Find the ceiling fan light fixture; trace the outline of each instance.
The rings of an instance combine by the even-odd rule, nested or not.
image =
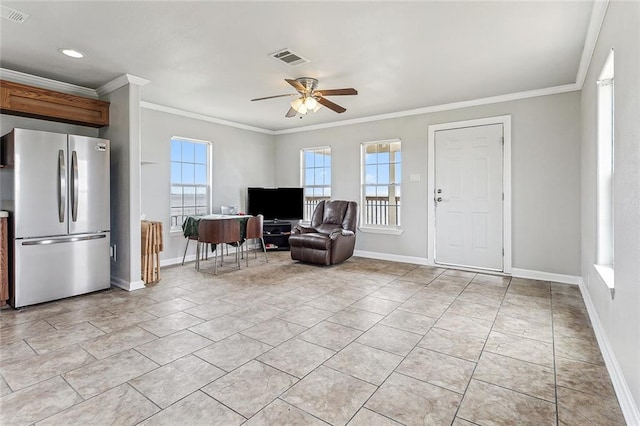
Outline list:
[[[303,98],[298,98],[293,101],[290,104],[292,108],[296,111],[301,114],[306,114],[308,109],[305,105]]]
[[[298,114],[304,115],[311,111],[315,113],[323,106],[336,113],[344,113],[347,109],[325,98],[329,96],[358,95],[357,89],[352,88],[317,90],[318,80],[314,78],[306,77],[301,77],[294,79],[285,78],[285,81],[295,89],[298,93],[285,94],[252,99],[250,101],[255,101],[292,96],[298,96],[296,99],[290,102],[290,109],[285,115],[286,118],[294,117]]]
[[[312,97],[307,97],[304,101],[304,106],[309,110],[314,110],[315,113],[315,108],[316,108],[318,104],[317,100]]]

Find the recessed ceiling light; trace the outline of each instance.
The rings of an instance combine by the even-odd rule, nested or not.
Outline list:
[[[79,59],[84,57],[85,56],[83,53],[73,49],[65,48],[62,48],[58,49],[61,53],[69,57]]]

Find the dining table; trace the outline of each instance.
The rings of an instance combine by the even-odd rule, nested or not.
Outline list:
[[[240,225],[240,232],[241,240],[239,241],[240,245],[246,240],[246,229],[247,221],[254,216],[245,214],[241,215],[211,214],[206,215],[190,215],[183,221],[182,228],[184,237],[187,238],[187,247],[185,247],[185,257],[187,251],[189,240],[198,240],[198,228],[201,220],[211,220],[232,219],[236,219]],[[216,251],[216,245],[211,243],[211,251]],[[235,247],[237,244],[230,244]],[[183,265],[184,263],[184,255],[183,257]]]
[[[191,215],[186,218],[182,225],[183,234],[186,238],[193,239],[197,239],[198,235],[198,227],[201,220],[212,220],[231,219],[235,219],[239,222],[242,241],[244,241],[246,234],[246,226],[248,219],[254,216],[248,215],[236,215],[214,214],[210,214],[206,215]]]

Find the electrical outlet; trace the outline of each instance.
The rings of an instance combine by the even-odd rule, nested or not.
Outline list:
[[[412,182],[420,182],[421,180],[421,175],[418,173],[412,173],[411,175],[410,173],[409,180]]]

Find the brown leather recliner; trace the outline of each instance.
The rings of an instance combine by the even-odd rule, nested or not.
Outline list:
[[[299,225],[293,228],[289,240],[291,259],[315,264],[330,265],[345,261],[352,256],[355,247],[356,235],[355,235],[358,216],[358,208],[357,203],[352,201],[330,200],[320,202],[315,209],[311,221],[311,228]]]

